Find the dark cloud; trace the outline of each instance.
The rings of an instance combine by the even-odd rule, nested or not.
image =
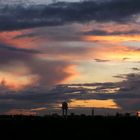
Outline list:
[[[8,112],[9,110],[16,109],[29,109],[42,107],[46,107],[48,111],[49,110],[54,110],[54,108],[55,104],[60,103],[64,100],[70,100],[70,98],[74,98],[77,96],[74,94],[70,96],[67,94],[66,94],[67,92],[71,93],[76,91],[75,89],[67,88],[63,86],[62,87],[60,86],[57,87],[52,89],[53,90],[45,90],[47,89],[42,87],[44,86],[37,86],[39,87],[34,87],[27,89],[23,91],[16,92],[12,92],[7,90],[6,92],[1,95],[0,96],[0,113]],[[79,92],[79,89],[78,90]],[[82,92],[82,89],[81,90]]]
[[[126,77],[126,75],[122,74],[117,75],[113,76],[114,78],[125,79]]]
[[[139,91],[140,89],[139,85],[140,79],[140,74],[138,73],[132,73],[128,74],[124,74],[116,76],[116,78],[121,78],[123,81],[119,83],[120,91],[118,92],[129,93],[127,94],[132,93],[134,94],[137,95],[135,94],[139,95]]]
[[[110,60],[98,59],[93,59],[97,62],[109,62]]]
[[[19,52],[24,53],[28,54],[26,53],[33,54],[41,54],[42,52],[38,50],[28,49],[21,48],[17,48],[13,46],[5,44],[0,43],[0,48],[1,50],[5,50],[13,52]]]
[[[124,61],[131,59],[126,57],[125,57],[121,59]]]
[[[32,53],[28,53],[33,51],[32,50],[20,49],[19,49],[15,47],[3,44],[0,44],[0,65],[7,65],[12,62],[21,61],[19,62],[24,62],[28,61],[27,62],[33,58],[33,57]]]
[[[76,28],[74,24],[70,25],[56,26],[53,27],[39,28],[32,30],[32,32],[28,33],[20,34],[22,35],[18,35],[13,39],[28,38],[37,38],[35,37],[39,38],[44,39],[48,38],[46,39],[50,41],[55,41],[53,40],[58,41],[80,41],[81,39],[81,33],[79,33],[77,27]]]
[[[125,80],[121,83],[123,87],[122,89],[121,87],[121,90],[128,89],[129,92],[134,92],[134,94],[138,94],[139,90],[140,90],[139,86],[140,78],[140,74],[138,73],[139,74],[132,73],[131,74],[125,75],[124,75],[126,80]]]
[[[140,71],[140,68],[133,67],[132,70],[136,71]]]
[[[101,22],[112,22],[110,21],[119,22],[125,22],[134,20],[134,16],[139,14],[140,10],[139,8],[140,2],[139,0],[112,0],[108,1],[104,1],[100,2],[95,1],[81,2],[76,2],[70,3],[64,2],[60,2],[53,4],[41,6],[37,5],[25,7],[24,6],[10,7],[5,7],[0,9],[0,30],[15,30],[29,28],[45,26],[50,26],[63,25],[63,24],[76,22],[83,23],[94,20],[94,21]]]
[[[132,110],[132,112],[137,111],[139,111],[140,109],[140,96],[139,98],[137,97],[135,98],[130,99],[132,98],[130,98],[126,99],[128,98],[122,99],[121,98],[117,100],[117,104],[121,106],[121,108],[122,106],[124,110],[127,110],[131,112]]]

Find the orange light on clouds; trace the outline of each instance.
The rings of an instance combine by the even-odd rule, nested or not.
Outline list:
[[[26,36],[28,37],[25,36],[25,37],[18,38],[18,36],[21,36],[27,33],[29,33],[32,31],[30,30],[22,30],[20,31],[3,32],[0,32],[0,42],[6,43],[7,44],[15,46],[13,47],[22,48],[33,48],[38,47],[39,43],[43,42],[42,41],[40,38],[30,37]]]
[[[72,80],[78,76],[79,76],[79,74],[76,70],[76,65],[70,65],[68,66],[64,69],[64,71],[65,73],[69,75],[69,76],[66,77],[63,81],[66,82]],[[63,83],[64,82],[62,82],[62,83]]]
[[[85,41],[107,41],[116,42],[131,41],[140,41],[140,35],[136,35],[130,36],[126,35],[128,36],[119,35],[121,36],[101,36],[87,35],[89,36],[84,36],[83,39]]]
[[[127,61],[139,61],[140,59],[140,50],[135,48],[130,48],[126,46],[119,46],[113,45],[115,46],[111,46],[99,47],[93,48],[93,54],[95,53],[94,57],[95,55],[97,58],[110,60],[113,61],[111,60],[115,61],[113,60],[118,61],[124,61],[124,58],[127,58],[126,62]]]
[[[4,79],[4,85],[2,85],[10,89],[11,90],[21,90],[30,85],[33,85],[33,82],[34,84],[36,80],[37,82],[37,77],[32,75],[23,76],[25,75],[18,76],[11,73],[1,72],[0,73],[0,77],[2,82]]]
[[[27,116],[32,115],[34,116],[38,114],[37,113],[33,111],[32,111],[29,109],[13,109],[5,113],[7,115],[23,115]]]
[[[38,114],[39,112],[47,110],[47,108],[45,107],[39,107],[41,108],[37,108],[25,109],[13,109],[7,112],[6,111],[6,115],[26,115],[24,116],[28,115],[26,116],[32,115],[33,115],[33,116]]]
[[[1,68],[0,73],[0,81],[3,81],[4,79],[4,86],[7,87],[12,90],[21,90],[30,85],[32,85],[36,83],[38,79],[37,75],[32,75],[30,69],[28,67],[21,63],[16,63],[11,65],[10,65],[5,68]]]
[[[126,47],[116,47],[117,50],[118,48],[118,53],[116,50],[116,52],[112,50],[113,51],[109,53],[108,57],[113,59],[117,58],[120,59],[124,58],[128,58],[129,61],[139,61],[140,59],[140,51],[138,50],[133,49]]]
[[[64,73],[64,77],[60,78],[60,82],[58,79],[58,83],[70,83],[74,81],[74,79],[79,79],[76,82],[80,83],[82,80],[81,80],[84,75],[88,75],[88,80],[92,82],[92,77],[96,80],[97,79],[101,80],[100,79],[105,81],[107,78],[108,82],[111,79],[112,81],[112,76],[109,71],[102,70],[102,74],[97,74],[99,70],[95,70],[98,68],[94,65],[93,64],[93,68],[89,71],[96,72],[96,75],[91,76],[87,71],[87,65],[91,65],[92,67],[92,62],[95,64],[97,59],[106,60],[108,61],[104,62],[101,63],[103,63],[102,67],[106,62],[106,65],[110,65],[113,61],[117,62],[118,61],[139,61],[140,59],[140,50],[138,49],[121,45],[121,42],[125,41],[127,42],[132,41],[140,41],[140,35],[133,35],[107,36],[79,35],[81,39],[78,43],[78,47],[71,46],[72,49],[68,49],[67,45],[67,41],[60,41],[63,45],[65,50],[63,52],[63,47],[59,47],[59,45],[54,43],[56,46],[48,48],[50,42],[49,41],[51,40],[47,40],[49,44],[46,44],[46,41],[43,37],[42,41],[41,38],[37,36],[38,37],[29,36],[31,37],[26,36],[26,32],[28,34],[33,33],[34,28],[30,30],[13,31],[7,32],[0,32],[0,42],[11,45],[18,48],[39,48],[37,49],[47,53],[42,54],[34,55],[35,59],[50,60],[57,60],[68,62],[72,62],[67,66],[63,68],[57,68],[59,69],[54,72],[60,72]],[[6,87],[7,86],[11,89],[19,90],[22,89],[27,86],[32,85],[33,85],[34,81],[37,81],[38,77],[25,70],[25,73],[22,73],[22,69],[24,69],[23,66],[20,70],[18,66],[17,65],[14,71],[10,69],[9,73],[4,72],[0,73],[0,80],[5,79],[6,83]],[[127,26],[120,25],[114,27],[114,25],[106,26],[102,25],[103,30],[113,33],[113,31],[117,31],[117,29],[120,31],[129,31]],[[80,26],[79,30],[88,31],[92,30],[93,25],[90,29],[89,27],[83,29]],[[80,65],[81,67],[85,67],[85,69],[80,69]],[[83,45],[83,42],[89,43],[87,44]],[[78,50],[83,49],[83,52]],[[108,77],[110,73],[111,78]],[[22,36],[23,34],[23,37],[19,37],[17,36]],[[85,61],[86,65],[84,65],[83,61],[84,63]],[[79,48],[82,46],[84,48]],[[79,73],[82,71],[82,74]],[[71,43],[73,46],[72,42]],[[59,73],[58,76],[59,78]],[[84,82],[84,77],[83,79]]]
[[[120,108],[112,99],[104,100],[96,100],[92,99],[86,100],[79,100],[73,99],[69,104],[70,108],[80,108],[78,107],[83,108],[105,108],[116,109]]]
[[[47,108],[45,107],[42,107],[38,108],[34,108],[30,110],[32,111],[40,111],[47,110]]]

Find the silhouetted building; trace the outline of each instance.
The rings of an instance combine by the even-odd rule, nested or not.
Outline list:
[[[123,115],[121,113],[117,112],[116,115],[116,117],[122,117]]]
[[[73,113],[71,113],[70,116],[72,116],[72,117],[76,115]]]
[[[52,117],[58,118],[60,116],[56,113],[54,113],[53,112]]]
[[[85,119],[86,115],[85,114],[81,114],[80,117],[84,117]]]
[[[129,113],[125,113],[125,116],[128,117],[132,114]]]
[[[67,116],[68,107],[68,103],[67,102],[63,102],[62,105],[62,114],[63,116]]]

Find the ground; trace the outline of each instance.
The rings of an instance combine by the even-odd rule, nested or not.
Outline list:
[[[97,138],[112,139],[116,138],[118,139],[130,137],[133,138],[139,136],[140,122],[140,118],[136,117],[106,117],[98,116],[94,117],[88,116],[70,116],[66,118],[58,116],[35,117],[31,116],[30,117],[25,116],[5,116],[1,117],[0,122],[1,136],[5,135],[4,136],[5,138],[9,137],[12,139],[17,139],[28,138],[32,139],[36,138],[41,139],[48,139],[52,138],[59,139],[66,139],[70,138],[71,139],[75,138],[80,139],[80,138],[91,139]]]

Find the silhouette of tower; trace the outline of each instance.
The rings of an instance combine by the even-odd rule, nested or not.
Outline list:
[[[68,103],[66,102],[62,102],[62,114],[63,116],[67,116],[68,107]]]
[[[92,112],[92,116],[96,115],[95,114],[95,111],[93,107],[91,114]]]

